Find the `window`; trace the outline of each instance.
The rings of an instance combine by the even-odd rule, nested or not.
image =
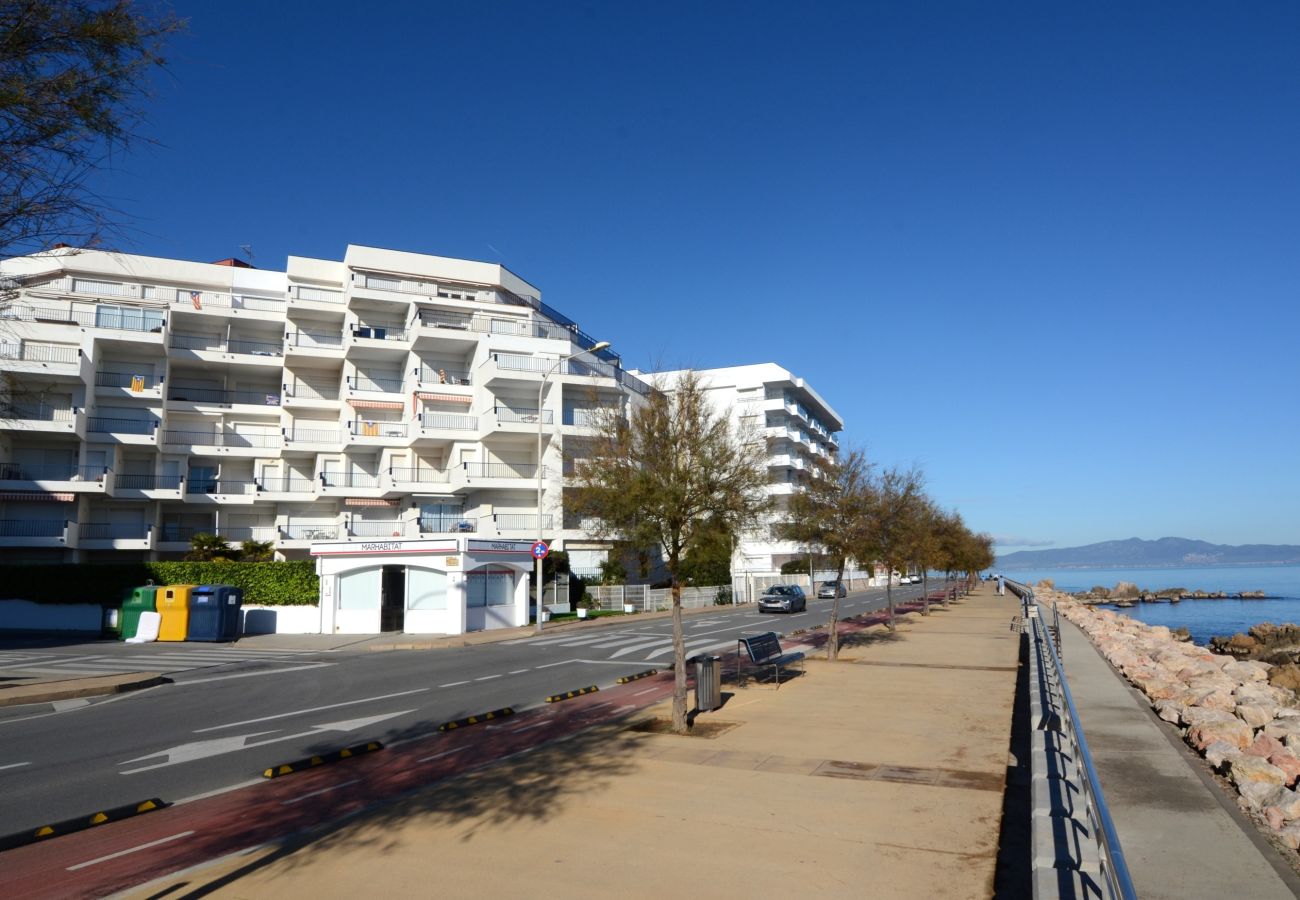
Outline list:
[[[407,588],[408,610],[445,610],[447,606],[447,577],[445,573],[411,567],[408,570],[408,584]]]
[[[500,567],[484,566],[468,572],[466,583],[467,606],[471,608],[481,608],[487,606],[501,607],[511,605],[513,601],[514,578],[511,570]]]
[[[382,569],[376,568],[339,576],[338,591],[338,609],[343,610],[376,610],[380,608],[382,587]]]

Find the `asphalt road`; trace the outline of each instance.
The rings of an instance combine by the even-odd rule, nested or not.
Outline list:
[[[592,685],[610,687],[618,677],[671,663],[671,619],[620,620],[598,627],[462,648],[427,651],[295,653],[268,652],[210,658],[213,647],[132,647],[104,644],[41,646],[0,652],[0,678],[20,653],[42,654],[39,666],[59,670],[88,665],[99,675],[116,664],[126,671],[170,671],[174,684],[92,702],[70,701],[57,707],[9,708],[0,725],[0,835],[154,796],[174,802],[260,780],[262,769],[364,740],[379,739],[390,745],[434,733],[440,723],[508,706],[518,711],[542,704],[547,695]],[[760,614],[752,606],[719,609],[684,619],[688,655],[733,649],[740,635],[807,628],[827,620],[832,601],[810,599],[805,614]],[[841,618],[884,608],[883,589],[841,598]],[[920,595],[920,585],[894,589],[896,603]]]

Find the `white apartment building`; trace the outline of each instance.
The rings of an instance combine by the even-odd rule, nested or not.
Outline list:
[[[774,362],[753,365],[695,370],[715,410],[730,415],[738,428],[754,431],[765,439],[769,480],[768,492],[775,504],[767,519],[740,540],[733,562],[734,575],[778,573],[782,564],[806,556],[808,547],[781,538],[780,525],[789,520],[788,499],[827,461],[833,459],[838,451],[837,433],[845,427],[842,417],[804,380]],[[650,383],[669,388],[686,373],[682,370],[643,374]]]
[[[538,536],[538,465],[545,485],[541,531],[557,546],[600,557],[604,548],[577,528],[563,528],[560,444],[566,435],[583,435],[592,405],[622,404],[649,389],[608,350],[561,361],[596,344],[573,322],[541,302],[540,291],[500,265],[349,245],[342,261],[289,257],[285,271],[258,270],[231,260],[211,264],[67,248],[0,264],[11,294],[0,309],[0,561],[119,561],[182,558],[196,532],[272,543],[279,558],[308,558],[315,543],[347,556],[347,546],[427,540],[490,553],[493,540],[512,553]],[[517,595],[519,571],[502,591]]]

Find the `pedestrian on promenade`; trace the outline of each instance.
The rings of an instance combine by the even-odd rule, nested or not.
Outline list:
[[[1005,590],[1004,579],[1002,575],[998,575],[998,579],[997,592],[1000,596],[1005,594]]]

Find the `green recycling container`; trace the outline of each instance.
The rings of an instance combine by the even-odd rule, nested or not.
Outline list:
[[[122,614],[120,620],[120,631],[118,635],[119,640],[124,640],[136,636],[141,613],[148,611],[156,611],[156,602],[157,586],[150,585],[135,588],[131,590],[122,605]]]

